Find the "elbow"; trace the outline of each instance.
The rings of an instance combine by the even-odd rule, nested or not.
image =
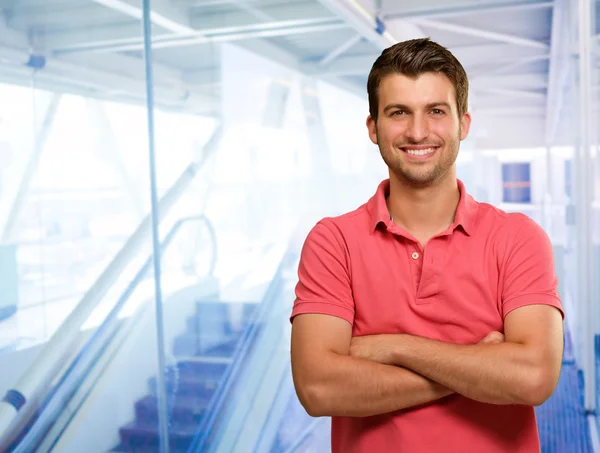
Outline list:
[[[296,392],[299,400],[309,416],[314,417],[320,417],[329,415],[327,412],[324,402],[324,393],[318,384],[310,383],[311,384],[296,385]]]
[[[532,373],[532,377],[529,385],[526,391],[525,399],[524,403],[528,405],[539,407],[543,404],[551,397],[555,390],[558,382],[558,376],[555,376],[555,373],[544,370],[539,370],[538,372]]]

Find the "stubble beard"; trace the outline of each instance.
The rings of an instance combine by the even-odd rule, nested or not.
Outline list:
[[[459,128],[457,135],[450,141],[445,144],[427,143],[441,147],[437,152],[442,154],[432,169],[423,171],[418,168],[412,169],[404,166],[400,157],[395,156],[394,152],[405,152],[393,145],[394,151],[386,149],[386,144],[382,145],[379,139],[379,133],[377,130],[378,145],[381,156],[391,172],[397,179],[406,183],[412,186],[427,186],[432,185],[443,179],[453,166],[457,158],[460,145],[461,128]],[[406,143],[401,146],[416,145],[419,143]]]

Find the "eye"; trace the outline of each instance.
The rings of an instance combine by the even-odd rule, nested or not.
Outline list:
[[[402,110],[399,110],[392,112],[392,116],[398,115],[402,115],[406,113],[406,112]]]
[[[434,115],[441,115],[445,113],[443,110],[439,109],[433,109],[432,112]]]

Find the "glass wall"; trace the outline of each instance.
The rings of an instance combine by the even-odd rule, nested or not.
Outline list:
[[[149,11],[145,2],[124,0],[73,2],[30,0],[0,3],[0,345],[0,393],[9,395],[0,404],[0,431],[16,434],[0,440],[0,452],[8,444],[15,451],[144,451],[253,451],[286,452],[328,449],[329,420],[309,418],[295,396],[289,360],[290,322],[300,248],[308,231],[319,218],[346,213],[366,202],[388,171],[366,132],[366,73],[383,46],[356,34],[365,31],[318,2],[154,0]],[[585,76],[586,66],[565,49],[587,50],[579,39],[581,2],[554,2],[563,8],[557,40],[562,40],[544,86],[558,110],[544,139],[523,133],[524,144],[500,140],[518,121],[477,121],[486,87],[474,62],[473,129],[458,155],[458,175],[475,198],[509,211],[525,212],[544,227],[552,239],[574,357],[586,381],[586,409],[595,408],[596,356],[599,290],[592,284],[600,274],[600,169],[594,107],[581,102],[598,94]],[[590,171],[584,184],[577,178],[586,167]],[[15,418],[29,427],[7,427]],[[593,82],[597,65],[588,64]],[[329,65],[344,53],[344,62]],[[453,37],[440,33],[440,42]]]

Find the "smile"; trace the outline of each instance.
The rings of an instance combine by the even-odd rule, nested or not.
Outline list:
[[[429,147],[425,148],[421,147],[401,147],[402,151],[406,153],[412,159],[420,160],[429,158],[435,154],[439,147]]]
[[[429,148],[417,150],[415,149],[408,149],[404,148],[403,150],[409,154],[419,156],[423,156],[428,154],[433,153],[438,149],[436,148]]]

